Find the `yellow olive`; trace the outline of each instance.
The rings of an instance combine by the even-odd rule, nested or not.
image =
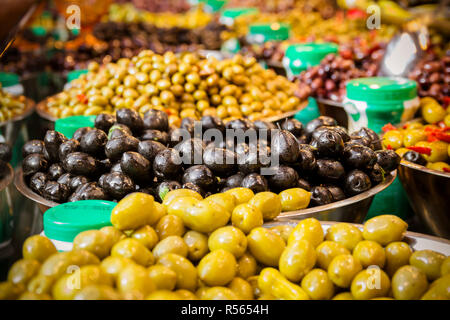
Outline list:
[[[88,251],[94,254],[101,259],[102,259],[109,255],[111,249],[113,245],[112,239],[110,238],[104,233],[98,230],[88,230],[78,234],[73,241],[73,248],[78,249],[83,249]]]
[[[25,290],[25,288],[23,284],[14,284],[8,281],[4,281],[6,282],[0,282],[0,300],[13,300],[18,298]]]
[[[134,261],[128,258],[122,257],[117,257],[109,256],[101,262],[100,266],[104,272],[108,274],[115,280],[116,280],[119,273],[126,267],[131,264],[134,264]]]
[[[351,255],[347,254],[343,254],[335,257],[330,263],[328,269],[328,273],[329,277],[334,284],[339,287],[344,288],[349,288],[351,284],[353,279],[362,269],[360,262]]]
[[[153,196],[143,193],[133,193],[124,198],[116,205],[111,214],[111,222],[113,226],[120,230],[127,230],[136,229],[147,224],[153,224],[155,209],[154,200]]]
[[[207,254],[199,263],[197,268],[199,277],[207,286],[222,286],[226,285],[235,277],[237,270],[237,263],[235,257],[229,252],[225,250],[221,249],[217,249]]]
[[[255,259],[259,262],[265,265],[270,266],[278,266],[278,262],[280,257],[284,250],[286,245],[282,238],[274,232],[268,229],[261,227],[253,229],[247,237],[248,241],[248,247],[250,252]]]
[[[397,130],[392,130],[387,132],[383,135],[382,142],[383,147],[387,148],[387,149],[391,148],[395,150],[401,148],[403,145],[403,133]]]
[[[381,268],[383,268],[385,264],[386,258],[384,249],[378,243],[374,241],[366,240],[359,242],[356,246],[353,251],[353,255],[361,264],[363,268],[366,268],[373,265],[377,265]]]
[[[429,290],[423,295],[421,299],[424,300],[450,300],[450,276],[446,274],[446,276],[440,278],[436,280],[429,286]]]
[[[341,255],[350,254],[350,251],[346,249],[343,245],[337,242],[331,241],[324,241],[316,247],[317,265],[324,270],[328,270],[329,265],[336,256]]]
[[[441,277],[445,276],[449,274],[450,274],[450,257],[446,257],[441,266]]]
[[[40,261],[29,259],[22,259],[17,261],[13,264],[9,270],[8,274],[7,279],[14,284],[21,284],[26,285],[38,272],[41,266]]]
[[[390,287],[390,282],[389,278],[384,271],[377,267],[373,267],[360,271],[354,278],[351,284],[351,293],[355,300],[367,300],[379,297],[384,297],[388,294]]]
[[[182,289],[174,291],[179,295],[181,300],[198,300],[199,298],[192,292],[188,290]]]
[[[184,289],[192,291],[196,290],[197,284],[197,270],[191,262],[187,259],[174,253],[169,253],[164,255],[158,260],[158,264],[164,265],[169,268],[175,272],[177,276],[176,287],[178,289]]]
[[[127,295],[141,299],[144,299],[145,296],[156,290],[156,286],[152,281],[148,273],[147,269],[139,265],[131,264],[123,269],[118,275],[116,284],[118,291],[124,295]]]
[[[262,212],[258,208],[254,207],[247,203],[243,203],[236,206],[233,211],[231,217],[232,225],[238,228],[247,234],[255,228],[262,226],[264,222]]]
[[[293,282],[299,282],[314,266],[316,262],[316,253],[313,246],[309,241],[305,240],[292,240],[284,250],[281,255],[279,261],[279,269],[282,274],[289,280]]]
[[[284,212],[294,211],[304,209],[308,207],[311,197],[311,193],[303,189],[299,188],[291,188],[280,192],[279,196],[281,200],[282,210]]]
[[[240,296],[239,298],[231,289],[224,287],[213,287],[205,290],[201,297],[202,300],[239,300]]]
[[[406,265],[399,268],[395,273],[392,279],[392,292],[395,299],[402,300],[419,300],[428,288],[428,283],[426,275],[417,268],[409,265]]]
[[[44,262],[48,257],[57,252],[57,251],[54,245],[48,238],[39,235],[35,235],[26,239],[23,245],[22,255],[24,259],[36,260],[40,262]]]
[[[258,208],[261,212],[263,216],[264,221],[269,221],[275,219],[281,212],[281,201],[280,197],[276,194],[271,192],[260,192],[251,198],[248,203],[252,206]]]
[[[288,280],[277,270],[273,268],[266,268],[261,271],[257,281],[258,286],[263,294],[267,294],[273,296],[277,299],[288,300],[309,300],[309,296],[307,294],[300,286],[293,283]]]
[[[301,282],[302,289],[308,294],[311,299],[316,300],[328,300],[332,298],[334,294],[334,285],[328,276],[327,272],[321,269],[313,269],[305,275]]]
[[[350,292],[342,292],[338,294],[333,297],[332,300],[354,300],[353,297]]]
[[[155,230],[157,233],[160,241],[169,236],[176,235],[181,236],[185,233],[185,229],[184,224],[181,218],[177,216],[173,215],[163,215],[158,222],[155,227]]]
[[[392,242],[385,247],[386,260],[386,264],[385,269],[388,275],[393,276],[396,271],[401,267],[408,264],[410,257],[412,253],[412,250],[407,243],[403,242]]]
[[[108,226],[101,228],[100,231],[105,234],[110,240],[113,245],[119,241],[127,237],[126,236],[124,233],[112,226]]]
[[[299,240],[306,240],[310,242],[310,244],[316,247],[323,241],[324,235],[322,227],[320,223],[317,219],[313,218],[308,218],[299,222],[292,232],[288,239],[288,244],[292,243]]]
[[[237,258],[241,257],[245,252],[247,248],[247,239],[244,233],[239,229],[235,227],[231,226],[226,226],[215,230],[209,237],[208,242],[208,246],[211,252],[218,249],[223,249],[230,252]]]
[[[232,212],[236,205],[236,198],[232,195],[228,193],[216,193],[204,199],[207,201],[211,201],[227,209],[227,211]]]
[[[440,277],[441,273],[441,266],[444,261],[446,257],[440,253],[430,250],[422,250],[412,253],[409,260],[410,265],[417,267],[420,270],[426,275],[429,281],[433,281]]]
[[[248,279],[250,277],[255,275],[257,271],[257,264],[256,260],[250,253],[246,252],[238,259],[237,264],[238,262],[238,267],[237,276],[238,276],[244,279]]]
[[[208,251],[208,237],[202,233],[195,231],[189,230],[191,231],[186,232],[183,239],[186,244],[188,248],[188,258],[193,261],[198,261],[206,255]]]
[[[180,236],[170,236],[163,239],[158,243],[156,245],[153,250],[153,254],[156,259],[167,253],[174,253],[187,258],[188,251],[188,247],[184,241]]]
[[[228,288],[232,290],[240,299],[245,300],[253,300],[253,289],[251,285],[245,280],[241,278],[237,277],[236,277],[229,283]]]
[[[150,251],[142,244],[138,240],[131,238],[127,238],[116,243],[113,247],[111,251],[111,256],[116,257],[121,257],[128,258],[140,265],[147,267],[153,264],[155,260],[151,251]]]
[[[159,240],[158,236],[155,230],[151,227],[147,225],[138,229],[131,234],[131,237],[142,243],[147,249],[152,250],[158,242]]]
[[[54,283],[56,279],[52,276],[47,276],[41,275],[39,274],[30,280],[27,287],[28,292],[31,292],[39,295],[44,294],[49,294]]]
[[[96,284],[94,285],[90,285],[82,289],[74,298],[74,300],[119,300],[122,298],[117,291],[110,286],[106,285],[100,285]]]
[[[378,242],[380,245],[385,246],[391,242],[397,241],[401,241],[406,230],[408,226],[407,223],[398,217],[393,215],[381,215],[370,219],[364,224],[363,232],[363,236],[365,240],[370,240]]]
[[[158,290],[151,293],[146,298],[146,300],[179,300],[182,298],[175,292],[174,292],[167,290]]]
[[[354,247],[362,240],[362,234],[360,230],[356,227],[350,224],[346,223],[338,223],[332,225],[327,231],[325,238],[326,240],[333,241],[337,242],[341,244],[350,251],[353,251]]]
[[[251,189],[239,187],[238,188],[234,188],[226,191],[225,193],[226,193],[230,194],[234,196],[236,200],[236,206],[244,203],[248,203],[250,200],[254,195],[253,191]]]
[[[284,225],[279,225],[271,228],[269,229],[275,232],[282,237],[285,242],[287,243],[290,235],[294,229],[295,228],[290,225],[286,225],[282,224]]]
[[[148,268],[149,276],[152,281],[156,287],[157,290],[173,290],[175,287],[177,279],[177,274],[171,269],[163,265],[158,264],[152,266]]]

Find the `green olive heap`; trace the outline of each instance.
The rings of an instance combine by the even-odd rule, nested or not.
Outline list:
[[[1,88],[1,82],[0,84],[0,123],[13,119],[14,117],[22,115],[25,111],[26,105],[26,98],[23,96],[14,96]]]

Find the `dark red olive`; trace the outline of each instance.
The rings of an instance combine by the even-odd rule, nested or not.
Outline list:
[[[205,143],[200,139],[196,138],[192,138],[179,143],[173,148],[178,152],[182,160],[184,166],[188,166],[196,164],[201,164],[203,160],[203,154],[205,147]]]
[[[343,200],[346,198],[344,191],[339,187],[334,185],[327,185],[326,187],[330,192],[332,196],[333,202],[335,202]]]
[[[300,178],[299,180],[298,178],[297,187],[300,188],[301,188],[307,191],[310,191],[311,190],[311,186],[310,183],[306,180],[302,178]]]
[[[95,182],[89,182],[79,186],[73,194],[69,197],[68,201],[71,202],[83,200],[104,200],[108,198],[106,194],[102,188],[98,186],[99,185]]]
[[[89,179],[83,176],[79,175],[80,176],[76,176],[71,179],[69,186],[72,191],[76,190],[79,186],[83,185],[89,182]]]
[[[271,157],[277,159],[280,164],[285,164],[294,163],[298,160],[300,151],[298,142],[294,135],[290,132],[285,130],[280,130],[272,132],[271,145]]]
[[[379,164],[375,163],[375,164],[373,167],[373,168],[368,169],[367,173],[372,183],[375,185],[382,182],[384,179],[384,175],[385,173],[381,166]]]
[[[221,132],[224,132],[225,130],[225,126],[221,119],[217,117],[213,116],[203,116],[201,119],[202,131],[204,134],[207,130],[211,129],[215,129]]]
[[[243,178],[245,177],[245,175],[241,173],[237,173],[225,179],[224,186],[227,187],[232,188],[241,187]]]
[[[109,129],[108,134],[108,139],[110,140],[121,137],[126,136],[131,136],[132,134],[132,132],[130,128],[123,124],[120,124],[116,123]]]
[[[371,129],[363,127],[358,131],[351,134],[354,136],[367,137],[370,141],[370,147],[374,150],[382,150],[381,139],[376,132]]]
[[[342,153],[344,148],[344,144],[342,139],[340,135],[332,130],[324,131],[317,139],[315,139],[311,142],[311,146],[317,149],[317,151],[320,157],[326,157],[339,158]]]
[[[156,141],[162,143],[163,145],[167,145],[169,140],[169,137],[167,132],[157,130],[149,129],[147,130],[145,130],[140,138],[141,141],[149,140]]]
[[[298,166],[301,171],[311,172],[316,169],[317,163],[316,158],[313,150],[309,145],[301,144],[299,149]]]
[[[69,187],[70,189],[70,183],[74,176],[70,173],[65,173],[61,175],[57,180],[58,183],[63,184]]]
[[[181,188],[185,189],[189,189],[197,192],[198,193],[203,197],[205,197],[205,192],[198,186],[190,182],[183,184]]]
[[[319,116],[319,117],[308,122],[305,128],[305,133],[310,136],[316,129],[322,126],[337,126],[337,124],[336,120],[330,117],[324,116]]]

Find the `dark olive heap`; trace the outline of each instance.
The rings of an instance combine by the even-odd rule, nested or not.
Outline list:
[[[105,199],[118,201],[128,194],[137,191],[153,194],[160,202],[170,190],[182,188],[192,189],[205,196],[237,187],[251,188],[254,192],[270,191],[277,192],[291,188],[300,187],[311,192],[311,206],[325,205],[366,191],[383,180],[386,174],[398,167],[400,159],[396,153],[390,150],[381,150],[380,139],[376,133],[366,128],[349,134],[331,118],[322,116],[304,125],[294,119],[286,119],[277,125],[262,121],[252,122],[246,119],[235,119],[224,124],[218,117],[206,116],[196,123],[191,118],[184,118],[180,128],[169,128],[167,113],[157,110],[150,110],[142,116],[130,109],[120,109],[113,115],[102,114],[96,117],[95,128],[81,128],[76,131],[73,138],[68,139],[56,131],[48,131],[43,141],[34,140],[26,143],[23,149],[23,174],[31,189],[47,199],[58,202],[92,199]],[[213,135],[205,134],[207,129],[216,129],[215,133],[244,132],[244,137],[224,135],[224,141],[216,141]],[[256,143],[250,143],[249,137],[252,133],[257,138]],[[271,169],[269,175],[261,169]],[[186,135],[182,140],[179,136],[180,132]],[[195,129],[202,123],[202,130]],[[278,157],[278,163],[273,162]]]
[[[12,156],[12,152],[11,148],[8,144],[4,143],[0,143],[0,179],[5,175],[6,171],[7,163],[11,161]]]

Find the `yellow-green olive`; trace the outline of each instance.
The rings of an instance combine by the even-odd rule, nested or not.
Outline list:
[[[237,270],[237,263],[235,257],[228,251],[221,249],[217,249],[207,254],[200,262],[197,268],[199,277],[207,286],[222,286],[226,285],[235,277]]]
[[[351,252],[359,242],[363,239],[361,231],[356,227],[350,224],[344,223],[338,223],[332,225],[327,231],[325,238],[326,240],[333,241],[337,242],[341,244]]]
[[[439,253],[432,250],[420,250],[414,252],[410,257],[409,261],[410,265],[417,267],[420,270],[426,275],[429,281],[433,281],[440,277],[441,273],[441,266],[444,261],[446,257]]]
[[[280,257],[279,262],[279,269],[282,274],[289,280],[293,282],[299,282],[314,266],[316,262],[316,254],[315,250],[313,246],[309,241],[305,240],[292,240],[284,250]]]
[[[374,241],[366,240],[359,242],[356,246],[353,251],[353,255],[361,264],[363,268],[366,268],[373,265],[377,265],[381,268],[383,268],[385,264],[386,258],[384,249],[378,243]]]
[[[244,233],[239,229],[235,227],[231,226],[226,226],[216,230],[209,236],[208,241],[208,246],[211,251],[219,249],[223,249],[228,251],[231,253],[237,258],[241,257],[245,252],[247,248],[247,239]]]
[[[328,269],[328,273],[329,277],[334,284],[339,287],[344,288],[349,288],[351,284],[353,279],[362,269],[361,263],[350,254],[343,254],[335,257],[330,263]]]
[[[250,252],[255,259],[259,262],[265,265],[270,266],[278,266],[279,259],[284,250],[286,246],[285,242],[279,235],[272,231],[268,229],[261,227],[253,229],[247,237],[248,241],[248,247]]]
[[[316,300],[328,300],[332,298],[334,294],[334,286],[333,282],[329,278],[327,272],[321,269],[314,269],[307,273],[304,277],[301,282],[302,289],[308,294],[311,299]]]
[[[396,241],[401,241],[406,230],[408,226],[407,223],[398,217],[393,215],[381,215],[370,219],[364,224],[363,232],[363,236],[365,240],[371,240],[379,243],[380,245],[385,246],[390,243]]]
[[[379,297],[384,297],[388,294],[390,287],[390,281],[388,276],[384,271],[377,267],[373,267],[360,271],[354,278],[351,284],[351,292],[354,299],[359,300],[367,300]]]
[[[177,279],[177,274],[171,269],[163,265],[158,264],[152,266],[148,268],[149,276],[152,281],[156,287],[157,290],[173,290],[175,287]]]
[[[392,292],[395,299],[402,300],[419,300],[428,288],[428,283],[426,275],[417,268],[410,265],[406,265],[399,268],[395,273],[392,279]]]
[[[292,243],[299,240],[308,240],[313,247],[316,247],[323,241],[324,235],[322,227],[320,223],[317,219],[313,218],[308,218],[299,222],[292,232],[288,239],[288,244]]]
[[[208,237],[202,233],[195,231],[189,230],[191,231],[186,232],[183,238],[188,248],[188,258],[192,261],[198,261],[206,255],[208,251]]]

